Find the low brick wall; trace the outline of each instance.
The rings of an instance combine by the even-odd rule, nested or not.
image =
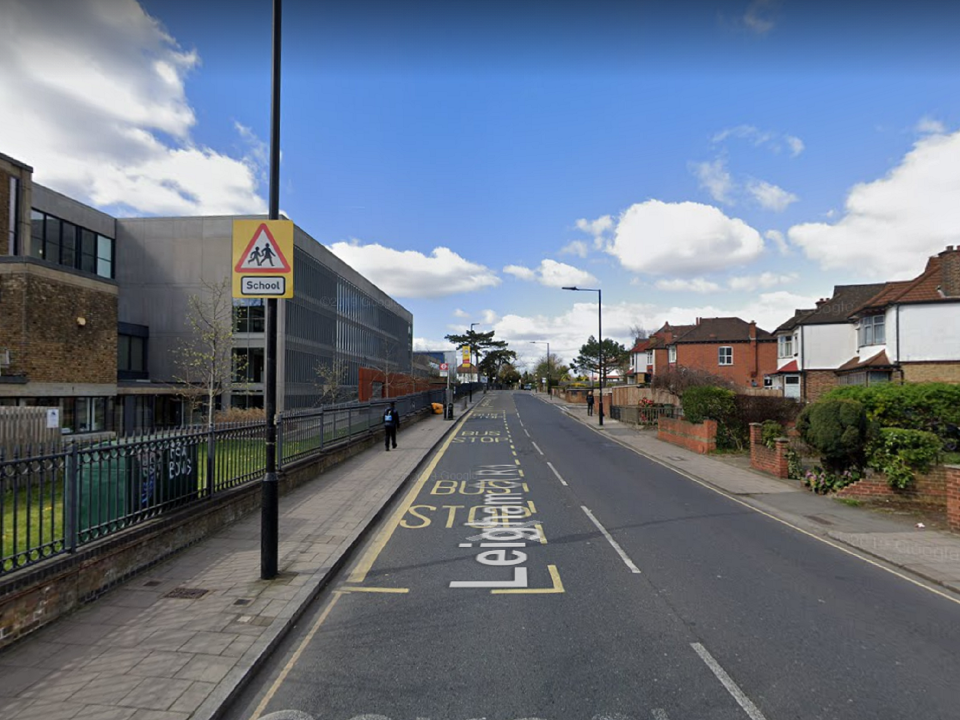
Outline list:
[[[896,499],[932,505],[945,505],[947,498],[947,466],[934,466],[928,474],[916,474],[914,481],[908,488],[901,490],[890,487],[887,477],[881,473],[872,473],[863,479],[837,491],[837,497],[860,499]]]
[[[658,419],[658,439],[680,446],[698,453],[705,454],[716,450],[717,422],[713,420],[707,420],[699,424],[690,423],[684,420],[662,418]]]
[[[946,501],[947,519],[950,529],[960,533],[960,465],[944,465],[946,480]]]
[[[751,466],[756,469],[770,473],[779,478],[785,479],[789,478],[789,471],[787,457],[788,442],[786,438],[777,439],[775,449],[770,449],[762,443],[762,423],[750,423],[750,454]]]
[[[83,547],[73,554],[64,554],[0,580],[0,650],[20,638],[93,600],[118,584],[208,537],[250,512],[259,511],[261,499],[261,483],[254,482],[215,495],[188,508],[170,513]],[[321,457],[289,466],[278,476],[281,496],[314,479],[327,469],[371,447],[382,445],[382,432],[373,431],[367,435],[331,449]],[[427,410],[408,419],[408,424],[432,416]]]

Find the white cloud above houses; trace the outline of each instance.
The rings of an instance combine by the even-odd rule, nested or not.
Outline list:
[[[609,215],[605,215],[594,220],[580,219],[576,220],[576,228],[593,236],[595,248],[600,249],[604,246],[605,235],[613,229],[615,224],[614,219]]]
[[[667,203],[656,199],[632,205],[621,215],[614,238],[606,250],[627,269],[635,272],[690,277],[743,265],[755,260],[764,251],[764,242],[758,231],[739,219],[729,217],[716,207],[693,202]]]
[[[769,33],[775,26],[775,11],[779,5],[778,0],[753,0],[748,7],[742,19],[745,26],[752,31],[758,34],[763,35]]]
[[[654,285],[656,289],[669,292],[691,292],[704,294],[716,292],[722,289],[718,283],[700,278],[687,279],[677,278],[675,279],[662,279],[657,281]]]
[[[735,187],[732,177],[726,167],[726,160],[718,157],[712,162],[708,161],[697,163],[691,163],[690,168],[699,181],[700,187],[706,190],[715,201],[725,204],[733,204],[732,193]]]
[[[764,233],[764,237],[772,242],[777,248],[781,255],[787,255],[790,251],[789,246],[785,237],[781,231],[773,229],[769,229]]]
[[[469,318],[470,314],[460,308],[456,308],[453,312],[453,316],[462,319]]]
[[[574,255],[581,258],[586,258],[589,252],[589,248],[585,242],[578,240],[574,240],[563,247],[558,253],[562,255]]]
[[[788,230],[789,240],[824,269],[843,269],[852,276],[886,279],[900,279],[914,276],[922,270],[927,257],[942,251],[947,244],[956,244],[960,222],[960,130],[950,134],[932,133],[917,140],[911,150],[883,178],[854,185],[848,193],[840,219],[833,223],[814,222],[795,225]]]
[[[357,240],[349,242],[337,242],[328,247],[333,253],[388,294],[400,298],[434,298],[481,290],[499,285],[501,280],[493,271],[482,265],[465,259],[447,247],[437,247],[428,255],[415,251],[400,251],[376,243],[362,244]]]
[[[800,276],[796,273],[787,273],[783,274],[770,272],[765,272],[758,275],[739,276],[731,277],[728,281],[728,286],[731,290],[740,291],[754,291],[758,289],[769,289],[777,286],[791,283],[796,281]]]
[[[715,134],[711,139],[713,144],[723,144],[732,139],[741,140],[755,147],[767,149],[776,154],[786,151],[793,157],[800,155],[805,150],[805,143],[798,137],[785,133],[768,130],[762,130],[753,125],[744,124],[723,129]]]
[[[588,272],[567,264],[548,259],[544,259],[536,269],[529,268],[517,265],[509,265],[503,268],[503,272],[525,281],[536,281],[547,287],[558,287],[589,284],[597,282],[597,278]]]
[[[180,215],[266,213],[266,204],[258,192],[264,157],[262,144],[248,128],[238,124],[234,128],[249,150],[240,158],[198,144],[191,134],[198,121],[185,92],[185,79],[201,63],[197,52],[183,49],[135,0],[75,0],[57,3],[53,13],[48,2],[10,0],[3,5],[4,20],[0,25],[0,130],[5,152],[35,168],[35,180],[63,193],[101,207],[128,208],[138,213]]]
[[[799,199],[796,195],[768,182],[757,180],[753,180],[747,184],[747,191],[759,205],[765,209],[777,212],[785,211],[789,205],[795,202]]]

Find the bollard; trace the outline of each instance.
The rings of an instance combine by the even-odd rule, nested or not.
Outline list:
[[[454,403],[451,401],[447,406],[447,410],[445,415],[446,419],[454,420]]]

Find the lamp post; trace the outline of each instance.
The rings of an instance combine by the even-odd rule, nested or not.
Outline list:
[[[599,347],[598,351],[599,359],[600,381],[599,416],[599,425],[602,426],[604,417],[603,392],[604,386],[604,361],[602,343],[603,343],[602,330],[602,294],[600,289],[593,289],[579,288],[575,286],[567,287],[566,286],[561,289],[573,291],[592,292],[597,292],[598,296],[598,321]]]
[[[479,361],[478,357],[478,353],[475,342],[471,342],[471,356],[476,359],[476,364],[473,364],[477,371],[478,380],[479,382],[479,369],[478,365]],[[469,334],[472,335],[473,331],[473,327],[480,324],[480,323],[475,322],[470,324]],[[472,403],[472,382],[469,389],[469,398]]]
[[[550,345],[549,341],[529,341],[533,344],[546,344],[547,348],[547,370],[548,374],[547,381],[547,390],[549,395],[550,385],[550,375],[552,372],[552,368],[550,354]]]

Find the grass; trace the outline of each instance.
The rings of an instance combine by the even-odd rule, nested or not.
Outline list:
[[[838,502],[851,507],[858,507],[864,504],[861,500],[851,498],[833,498]]]
[[[3,496],[2,529],[2,558],[8,558],[16,553],[25,553],[30,548],[37,548],[63,541],[63,486],[59,483],[54,492],[47,492],[42,499],[37,496],[37,491],[32,489],[28,500],[28,490],[24,489],[16,492],[8,491]],[[9,570],[11,563],[4,561],[2,570]],[[38,554],[34,553],[32,557],[37,558]]]
[[[943,464],[960,465],[960,452],[944,452],[943,455]]]

